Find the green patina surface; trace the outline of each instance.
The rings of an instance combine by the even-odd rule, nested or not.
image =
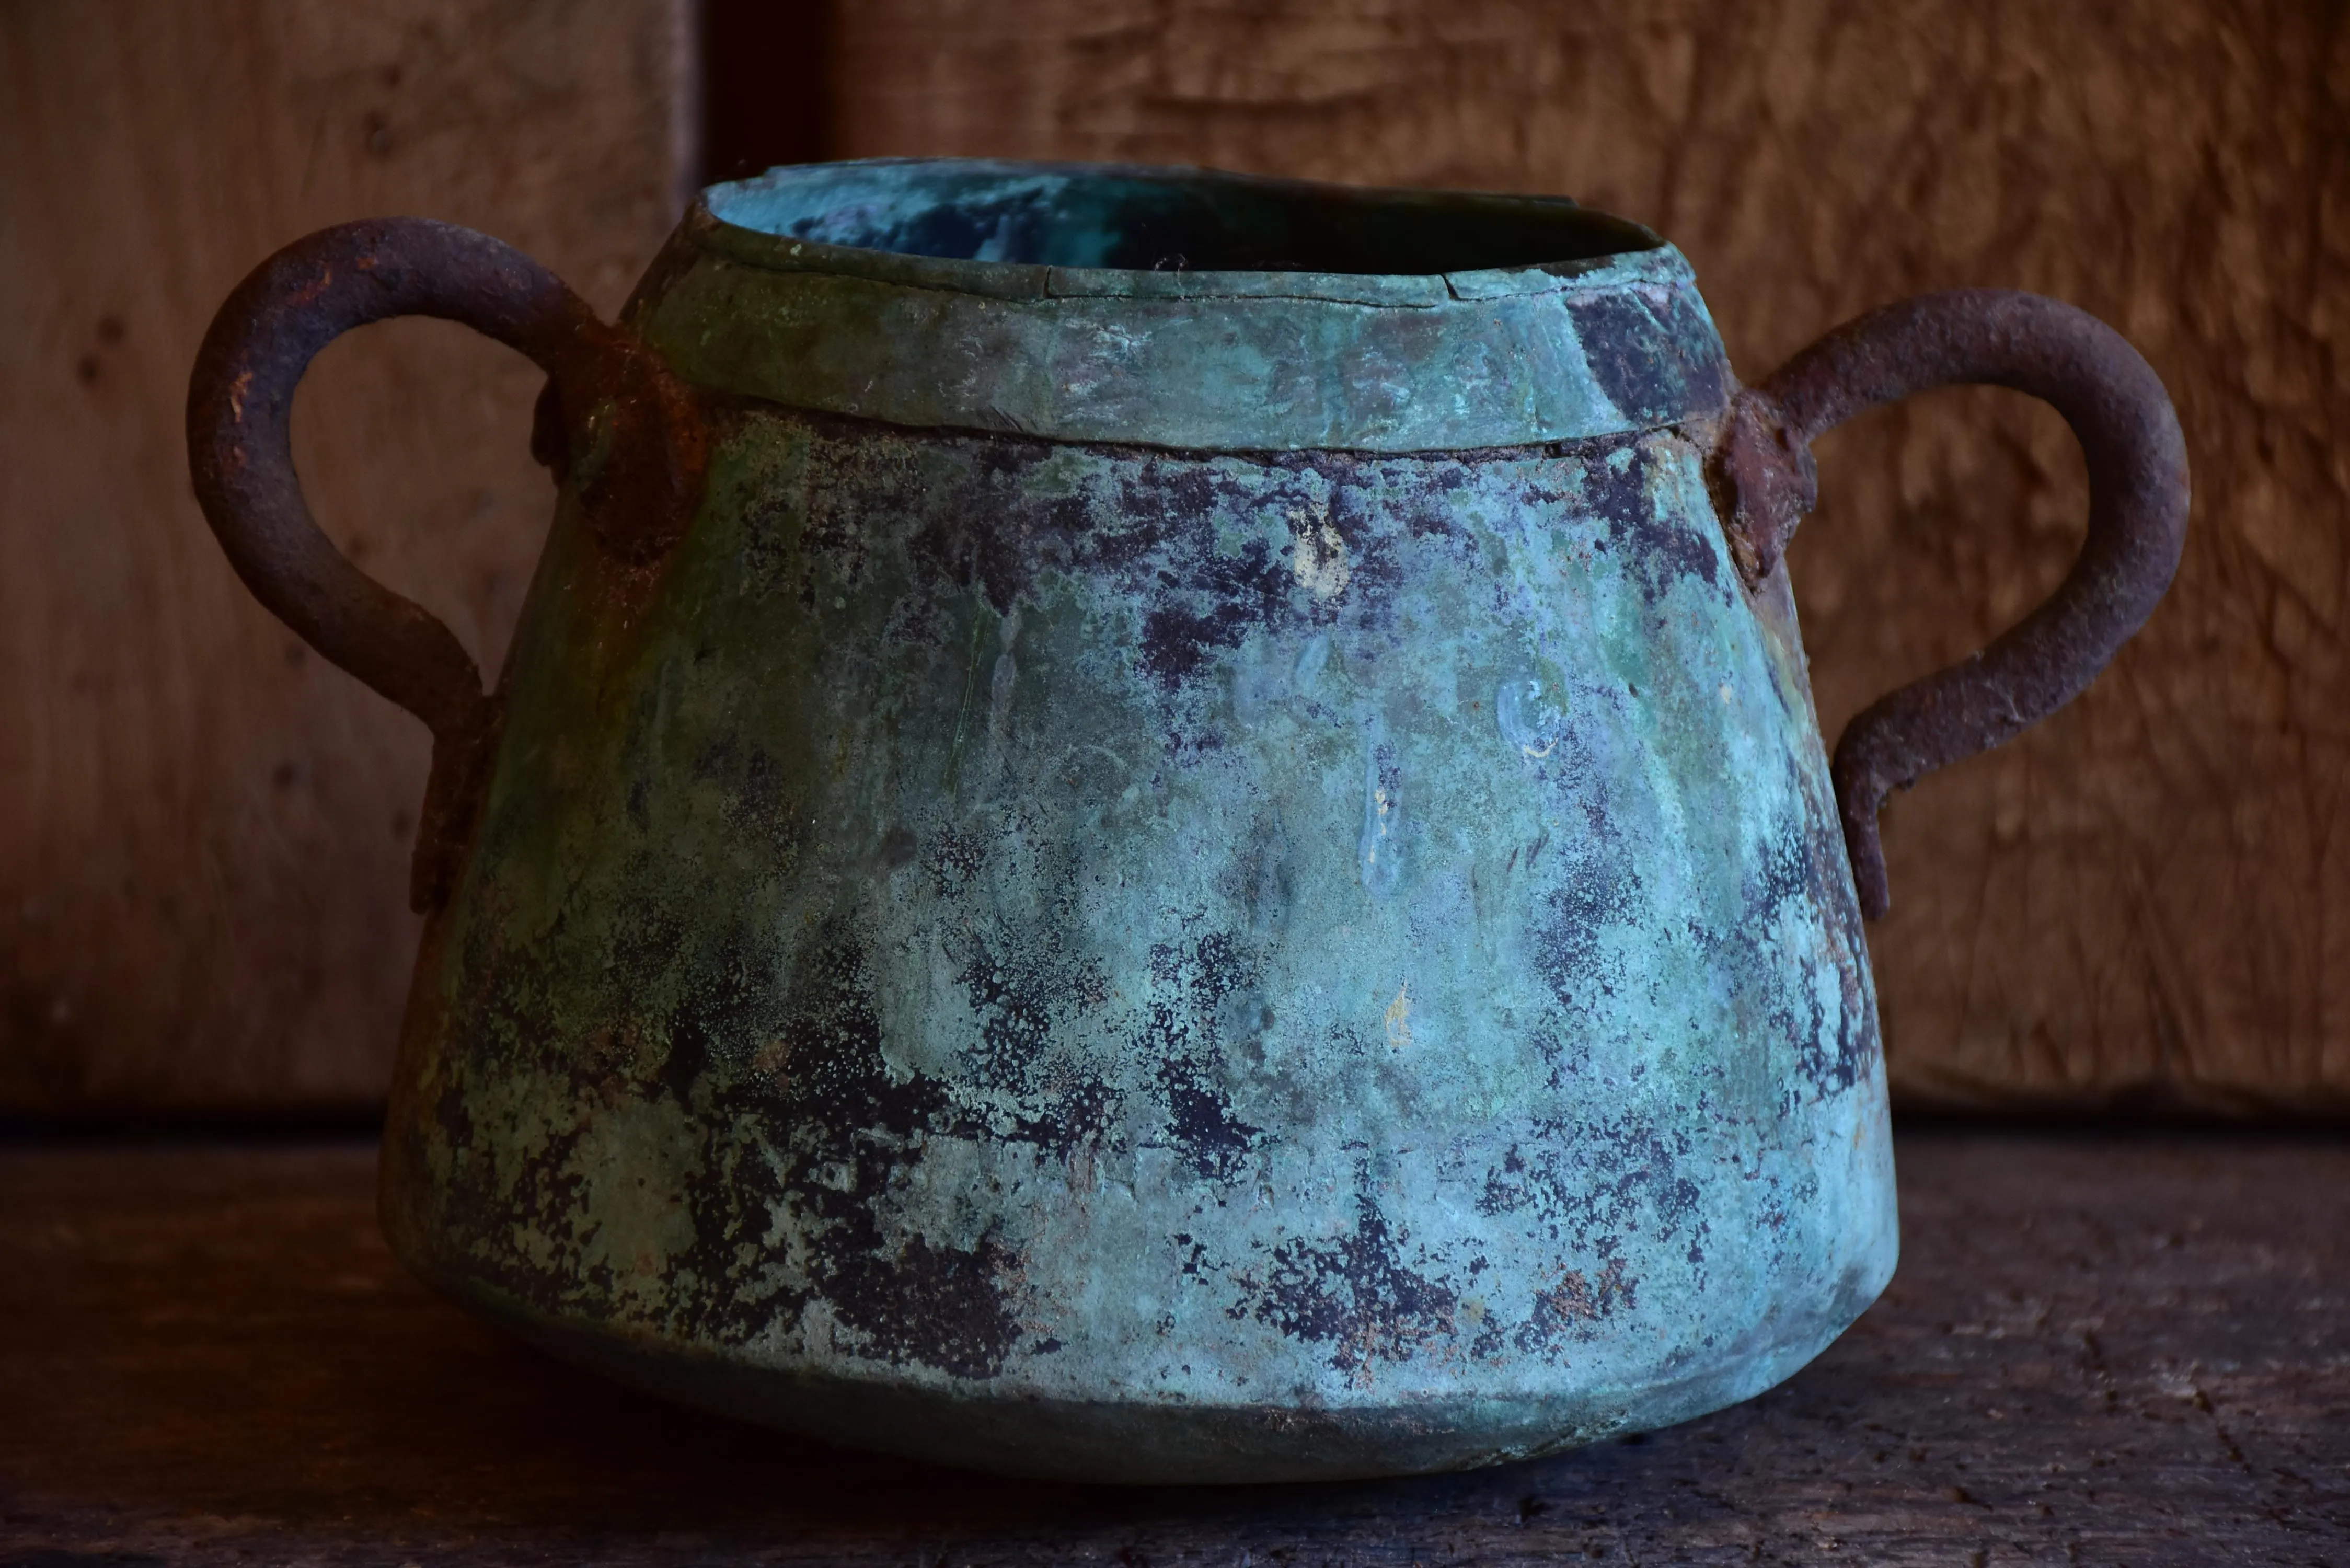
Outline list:
[[[681,1397],[840,1438],[1005,1469],[1127,1480],[1259,1480],[1434,1469],[1529,1453],[1684,1417],[1768,1387],[1817,1352],[1883,1287],[1895,1258],[1892,1180],[1873,995],[1783,577],[1751,597],[1732,571],[1702,478],[1701,429],[1675,422],[1460,453],[1154,451],[1146,417],[1117,444],[879,424],[745,398],[715,409],[709,494],[684,544],[650,572],[614,563],[567,508],[559,516],[507,672],[508,722],[470,869],[421,960],[387,1154],[386,1215],[398,1246],[425,1273],[575,1358]],[[672,254],[637,311],[680,337],[672,285],[703,264]],[[714,341],[756,310],[729,287],[692,298]]]
[[[690,379],[749,397],[918,427],[972,427],[1080,441],[1136,441],[1184,450],[1443,451],[1523,444],[1656,428],[1719,410],[1727,394],[1719,342],[1684,259],[1648,232],[1560,200],[1377,192],[1339,201],[1328,187],[1141,170],[1117,180],[1031,165],[952,165],[960,205],[939,190],[938,162],[833,165],[811,191],[807,170],[718,188],[681,229],[631,315]],[[838,237],[982,254],[1016,249],[1035,261],[972,260],[827,243]],[[1242,209],[1203,245],[1188,202]],[[1316,223],[1274,222],[1306,198],[1317,192]],[[1391,273],[1321,271],[1375,254]],[[1261,257],[1304,255],[1287,270],[1263,270]]]

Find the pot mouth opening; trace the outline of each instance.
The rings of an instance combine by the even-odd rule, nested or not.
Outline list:
[[[966,263],[1161,274],[1235,273],[1414,276],[1557,266],[1662,248],[1664,242],[1649,229],[1561,198],[1360,187],[1253,176],[1191,168],[948,159],[890,159],[780,167],[755,178],[709,187],[702,198],[717,221],[782,240]]]

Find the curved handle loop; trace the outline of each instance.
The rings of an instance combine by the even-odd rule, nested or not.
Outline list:
[[[1921,390],[1964,382],[2005,386],[2049,402],[2069,423],[2086,458],[2090,490],[2088,533],[2077,561],[2052,597],[1979,653],[1892,692],[1853,719],[1836,745],[1832,768],[1846,838],[1864,914],[1876,919],[1891,903],[1876,818],[1887,794],[1941,767],[2004,742],[2083,691],[2150,615],[2172,579],[2183,548],[2189,498],[2188,460],[2177,415],[2157,374],[2123,337],[2083,310],[2041,296],[2012,291],[1962,290],[1918,296],[1863,316],[1829,333],[1736,401],[1714,462],[1730,497],[1731,549],[1751,585],[1770,575],[1817,491],[1809,442],[1853,414]]]
[[[239,576],[263,604],[326,658],[422,720],[434,734],[433,760],[411,875],[411,904],[421,911],[443,903],[453,877],[452,855],[472,814],[496,727],[496,709],[472,659],[444,625],[418,605],[366,576],[339,552],[313,521],[294,468],[288,434],[295,391],[313,357],[348,329],[399,316],[427,316],[457,321],[524,352],[550,375],[534,452],[575,482],[599,537],[632,560],[663,550],[681,530],[699,492],[702,440],[687,392],[633,336],[599,321],[589,306],[541,265],[495,239],[453,225],[410,217],[349,223],[298,240],[259,265],[225,300],[206,335],[192,375],[186,420],[190,462],[197,501]]]

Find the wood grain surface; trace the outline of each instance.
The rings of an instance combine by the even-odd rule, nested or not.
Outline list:
[[[1191,162],[1348,181],[1564,192],[1654,225],[1690,254],[1736,362],[1752,379],[1850,314],[1917,290],[1960,286],[2022,286],[2079,303],[2129,335],[2171,387],[2192,448],[2197,499],[2184,568],[2157,619],[2086,698],[2006,750],[1939,775],[1892,805],[1886,831],[1896,910],[1873,932],[1897,1091],[1908,1104],[2151,1107],[2333,1116],[2350,1109],[2350,672],[2342,641],[2350,557],[2350,10],[2308,0],[865,0],[841,9],[835,44],[835,151],[840,155],[945,153]],[[1858,421],[1821,445],[1825,499],[1790,556],[1828,737],[1878,692],[1979,646],[2052,588],[2079,542],[2085,504],[2081,462],[2058,419],[2012,394],[1954,390]]]
[[[1336,1486],[1145,1490],[1016,1483],[853,1454],[662,1405],[555,1365],[428,1294],[390,1260],[373,1222],[369,1147],[0,1147],[0,1568],[244,1564],[860,1563],[1121,1564],[1770,1563],[2183,1565],[2350,1563],[2350,1238],[2338,1223],[2350,1150],[2340,1139],[2018,1135],[1942,1129],[1901,1137],[1903,1263],[1887,1294],[1813,1366],[1756,1401],[1638,1440],[1458,1477]]]
[[[0,396],[0,1112],[296,1115],[371,1105],[382,1095],[415,940],[403,888],[428,750],[421,726],[305,650],[235,581],[189,495],[181,412],[195,347],[220,298],[264,255],[307,231],[357,216],[409,212],[482,227],[541,257],[606,310],[618,305],[679,211],[690,145],[687,0],[71,0],[0,4],[0,306],[9,313]],[[539,375],[521,358],[445,323],[400,322],[357,334],[321,357],[294,421],[297,460],[322,524],[361,566],[436,611],[494,668],[551,511],[552,488],[525,450]]]

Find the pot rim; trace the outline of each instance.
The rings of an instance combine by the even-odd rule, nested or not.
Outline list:
[[[927,159],[793,166],[710,190],[693,205],[621,315],[688,382],[776,405],[910,426],[1196,451],[1462,452],[1610,437],[1721,417],[1734,379],[1686,259],[1639,225],[1545,197],[1378,191],[1191,170]],[[1096,225],[1090,251],[1066,233],[1025,247],[1044,259],[978,259],[836,243],[844,237],[1024,254],[982,230],[1005,218],[1007,187],[1020,202],[1057,180],[1137,183],[1245,204],[1270,202],[1304,249],[1287,259],[1503,260],[1506,265],[1416,274],[1085,266],[1176,226],[1120,234],[1115,202],[1082,202],[1044,214],[1064,226]],[[734,222],[780,190],[796,193],[760,221],[788,231],[794,212],[852,207],[809,192],[879,193],[826,233],[797,237]],[[1566,260],[1512,260],[1510,251],[1465,251],[1450,229],[1486,222],[1485,240],[1568,235]],[[922,183],[990,199],[967,202],[921,234],[932,203]],[[1327,234],[1296,229],[1296,213],[1336,214]]]
[[[685,223],[700,244],[739,263],[778,271],[823,273],[998,298],[1292,298],[1418,308],[1589,286],[1607,273],[1631,282],[1686,273],[1686,264],[1654,230],[1561,196],[1359,185],[1249,174],[1198,166],[951,158],[879,158],[778,166],[753,178],[709,185],[695,199]],[[842,237],[899,238],[959,200],[999,219],[996,240],[1014,217],[1035,215],[1056,201],[1134,204],[1148,192],[1191,202],[1190,220],[1274,215],[1305,232],[1281,236],[1327,244],[1329,229],[1369,256],[1382,245],[1430,262],[1425,238],[1416,256],[1393,234],[1360,233],[1389,223],[1483,226],[1484,234],[1441,235],[1464,262],[1491,259],[1491,265],[1397,267],[1326,265],[1189,266],[1180,252],[1167,266],[1080,265],[1059,259],[1106,241],[1100,232],[1022,236],[1042,258],[957,256],[888,244],[849,243]],[[974,221],[952,237],[987,248]],[[1063,214],[1065,230],[1081,230],[1086,213]]]

